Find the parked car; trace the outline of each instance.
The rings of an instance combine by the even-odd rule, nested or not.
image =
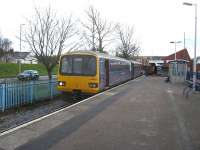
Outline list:
[[[17,78],[20,80],[38,80],[39,78],[39,74],[37,70],[24,70],[22,73],[18,74]]]

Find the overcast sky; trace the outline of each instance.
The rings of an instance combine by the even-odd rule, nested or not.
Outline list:
[[[182,5],[183,0],[0,0],[0,32],[3,36],[8,38],[13,41],[13,46],[16,51],[19,50],[19,40],[15,37],[19,35],[19,25],[26,22],[25,18],[29,18],[33,15],[35,6],[43,8],[49,6],[49,5],[60,14],[65,14],[67,15],[72,14],[76,18],[84,19],[84,11],[91,5],[98,9],[102,15],[109,20],[113,22],[125,24],[129,25],[133,25],[135,29],[135,35],[140,43],[141,48],[142,50],[141,55],[168,55],[174,52],[174,45],[168,42],[176,40],[178,41],[182,41],[182,43],[177,45],[177,50],[181,49],[183,48],[183,36],[185,31],[186,39],[186,47],[187,47],[191,57],[193,57],[194,25],[194,6],[191,7]],[[199,11],[198,16],[199,16],[198,21],[199,21],[198,28],[198,36],[197,55],[200,56],[200,10],[198,6]],[[186,1],[188,2],[197,3],[200,7],[200,2],[194,0],[192,1]]]

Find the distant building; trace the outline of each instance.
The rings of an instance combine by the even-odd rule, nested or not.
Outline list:
[[[165,63],[164,62],[163,60],[149,60],[149,64],[155,64],[155,66],[161,66]]]
[[[154,65],[159,66],[163,64],[164,62],[162,59],[165,57],[163,56],[139,56],[134,59],[134,60],[140,62],[144,65],[146,66],[147,65],[152,64],[156,64]]]
[[[13,52],[13,54],[9,56],[8,61],[8,62],[12,63],[16,63],[20,62],[24,64],[37,64],[38,62],[37,60],[31,52]]]

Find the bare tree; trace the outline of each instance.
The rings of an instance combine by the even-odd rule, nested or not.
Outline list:
[[[117,35],[117,39],[119,39],[120,43],[116,50],[116,54],[117,56],[129,59],[130,58],[133,56],[138,54],[140,50],[140,47],[138,45],[136,40],[134,36],[134,28],[132,27],[127,26],[123,27],[122,26],[118,24],[116,28]]]
[[[90,6],[88,10],[87,9],[86,14],[88,18],[88,23],[82,23],[83,26],[86,30],[83,35],[90,47],[92,47],[92,50],[97,50],[101,52],[103,52],[104,47],[109,44],[112,39],[110,37],[111,33],[113,33],[115,28],[115,24],[114,26],[113,24],[108,22],[106,19],[102,18],[99,11],[92,6]]]
[[[55,12],[49,7],[44,10],[45,11],[39,11],[36,7],[35,10],[35,15],[29,20],[27,20],[28,24],[28,28],[25,35],[25,40],[28,44],[33,53],[38,60],[40,62],[46,67],[48,74],[49,79],[53,78],[51,74],[53,69],[57,64],[62,52],[66,47],[65,42],[75,34],[74,23],[73,25],[71,16],[67,18],[61,18],[63,19],[58,18]]]
[[[3,39],[1,35],[0,38],[0,60],[1,62],[4,55],[4,50],[2,45],[3,41]]]
[[[82,26],[86,29],[83,32],[82,37],[83,35],[83,38],[86,42],[91,50],[96,50],[97,45],[96,36],[96,30],[95,23],[94,21],[98,12],[96,12],[98,11],[93,8],[95,7],[90,6],[88,10],[85,11],[85,12],[87,16],[87,23],[85,22],[84,24],[82,21]]]
[[[11,47],[12,43],[8,38],[3,38],[1,35],[0,38],[0,60],[3,61],[8,62],[9,58],[9,56],[13,54],[13,48]]]

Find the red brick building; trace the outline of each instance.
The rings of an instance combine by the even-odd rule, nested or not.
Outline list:
[[[200,72],[200,64],[197,63],[196,66],[196,71],[199,72]],[[193,60],[191,60],[191,66],[193,66]]]
[[[176,53],[176,59],[179,60],[185,60],[191,62],[191,59],[187,50],[188,49],[183,49],[177,52]],[[167,63],[170,61],[175,60],[175,53],[172,54],[163,58],[164,62]]]
[[[197,57],[197,71],[200,72],[200,57]]]
[[[193,67],[191,67],[192,63],[191,65],[191,59],[189,54],[187,50],[188,49],[183,49],[181,50],[176,52],[176,59],[179,60],[183,60],[188,61],[188,67],[191,68]],[[175,53],[172,54],[163,58],[165,64],[168,66],[168,62],[174,60],[175,60]]]
[[[193,61],[190,57],[188,52],[187,49],[183,49],[179,51],[176,53],[176,56],[177,60],[184,60],[189,61],[188,65],[192,70],[193,68]],[[175,60],[175,53],[172,54],[163,58],[164,62],[167,64],[169,61],[174,60]],[[199,64],[197,60],[197,67],[196,65],[197,69],[197,72],[200,72],[200,62]],[[200,57],[199,58],[200,60]]]

